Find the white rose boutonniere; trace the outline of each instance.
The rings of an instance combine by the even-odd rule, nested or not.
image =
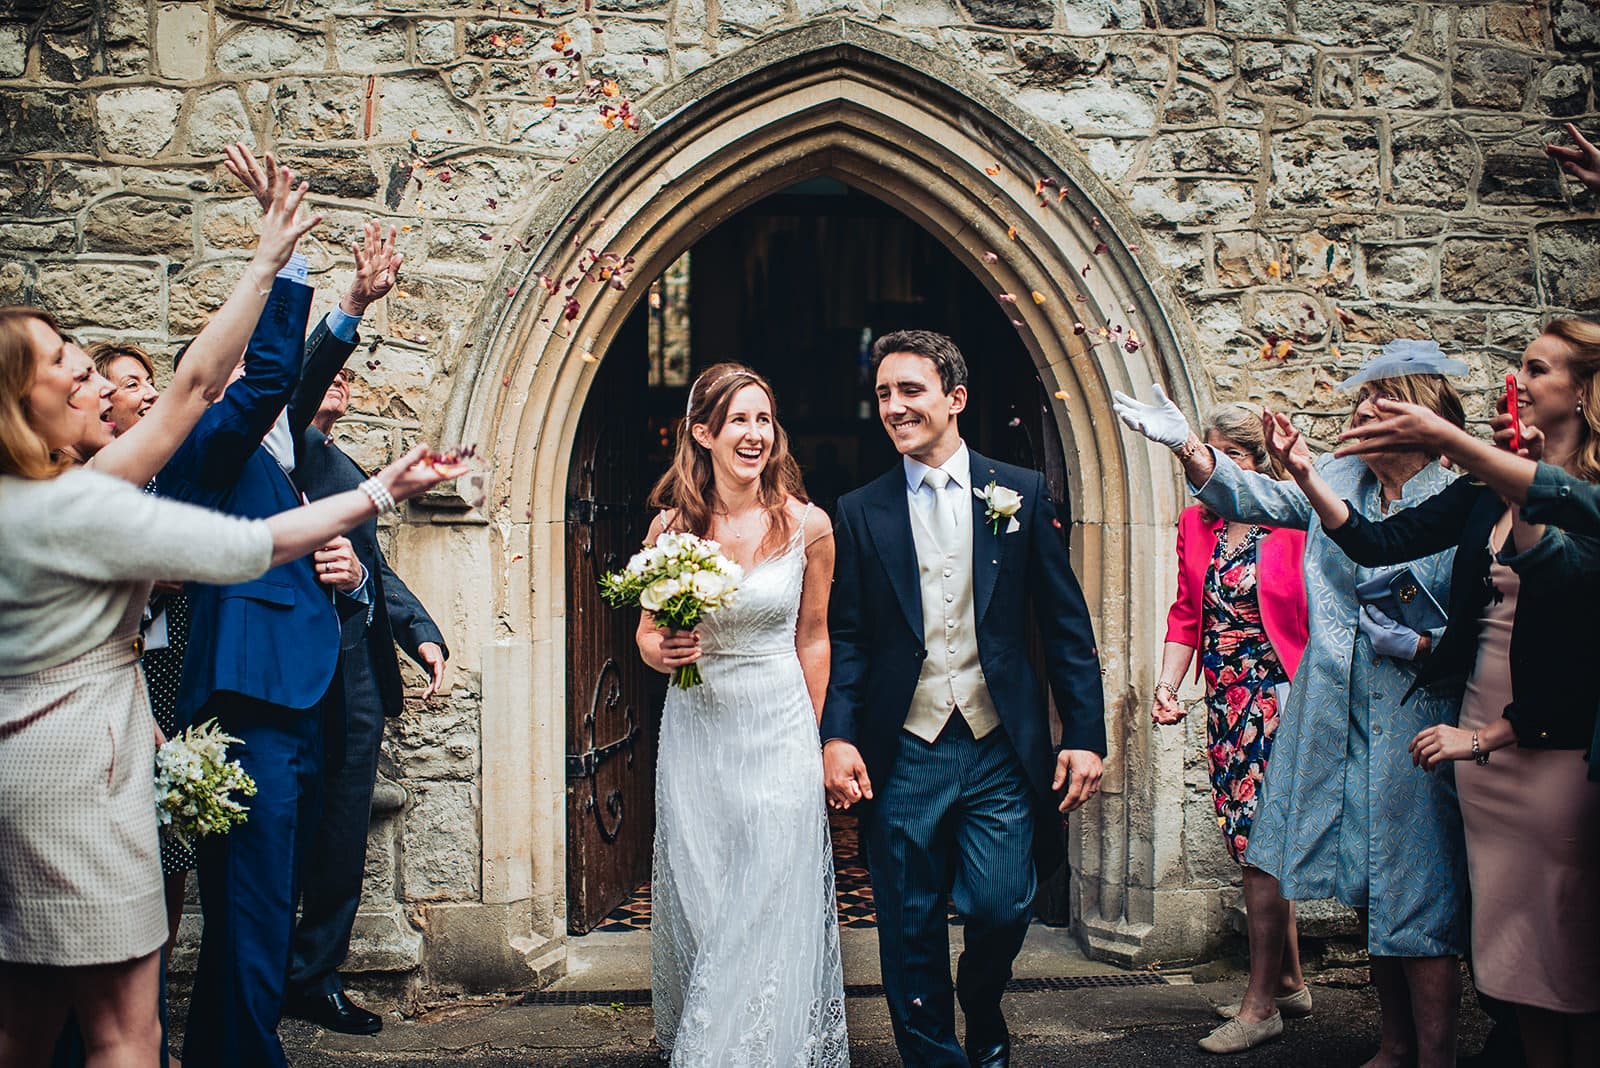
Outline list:
[[[1009,534],[1020,530],[1020,522],[1015,518],[1022,505],[1023,497],[1014,490],[997,484],[991,480],[983,489],[974,489],[974,495],[984,502],[986,506],[985,518],[990,523],[992,532],[999,535],[1001,521],[1007,521],[1005,532]]]

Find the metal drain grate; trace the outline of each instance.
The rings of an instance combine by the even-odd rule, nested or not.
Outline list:
[[[1014,979],[1007,984],[1007,993],[1028,993],[1130,987],[1160,986],[1169,983],[1163,975],[1148,972],[1080,976]],[[520,1004],[546,1006],[616,1005],[625,1007],[646,1006],[651,1003],[651,992],[646,990],[581,991],[568,990],[530,992],[521,999]],[[884,988],[879,984],[854,984],[845,986],[845,996],[852,998],[875,998],[884,996]]]

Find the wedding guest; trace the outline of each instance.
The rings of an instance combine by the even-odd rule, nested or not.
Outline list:
[[[722,362],[704,370],[693,383],[671,466],[652,489],[651,505],[660,509],[644,541],[651,546],[670,531],[714,539],[743,572],[736,601],[708,615],[694,631],[664,631],[643,611],[635,635],[642,659],[660,672],[699,662],[703,680],[692,688],[669,687],[661,725],[652,893],[652,992],[657,1040],[675,1066],[763,1064],[836,1068],[849,1062],[833,870],[816,729],[831,668],[826,612],[835,553],[831,523],[808,501],[767,381],[743,365]]]
[[[71,365],[53,317],[35,307],[0,308],[0,540],[7,546],[7,567],[0,571],[0,768],[0,1006],[0,1064],[43,1062],[69,1011],[76,1015],[91,1061],[148,1065],[158,1060],[157,953],[167,933],[157,852],[152,768],[154,736],[138,660],[138,625],[151,580],[243,581],[309,551],[374,511],[376,501],[409,497],[461,472],[457,467],[436,467],[421,447],[384,471],[370,487],[263,520],[234,519],[154,497],[100,470],[65,465],[53,455],[85,435],[91,422],[108,417],[110,390],[87,363]]]
[[[155,385],[155,368],[150,355],[140,346],[128,343],[100,342],[90,346],[87,352],[99,373],[111,383],[113,387],[111,417],[113,433],[118,436],[135,426],[161,396]]]
[[[1406,743],[1423,727],[1456,721],[1457,699],[1424,692],[1401,704],[1433,642],[1363,602],[1357,587],[1390,574],[1356,566],[1315,523],[1311,505],[1296,484],[1246,472],[1191,433],[1181,411],[1158,390],[1155,405],[1116,394],[1116,411],[1131,428],[1177,452],[1191,490],[1212,510],[1231,520],[1303,529],[1310,640],[1286,703],[1245,860],[1278,879],[1283,896],[1291,900],[1333,898],[1366,912],[1367,946],[1382,1016],[1382,1042],[1375,1064],[1453,1065],[1459,996],[1458,957],[1466,948],[1465,905],[1466,876],[1459,808],[1449,779],[1416,774]],[[1465,372],[1465,364],[1445,358],[1431,342],[1389,342],[1383,353],[1340,387],[1358,392],[1350,424],[1358,426],[1377,418],[1376,400],[1386,396],[1424,405],[1460,426],[1466,422],[1460,396],[1445,376]],[[1373,518],[1414,506],[1452,482],[1434,455],[1411,451],[1377,458],[1326,459],[1321,474]],[[1451,550],[1411,563],[1417,582],[1441,603],[1448,599]],[[1235,1030],[1240,1050],[1282,1033],[1281,1015]]]
[[[1286,1019],[1310,1015],[1312,999],[1301,972],[1293,905],[1282,897],[1277,880],[1244,861],[1245,851],[1279,723],[1281,702],[1305,649],[1308,625],[1302,566],[1304,531],[1227,521],[1199,503],[1184,510],[1178,525],[1179,591],[1169,611],[1166,645],[1152,713],[1156,724],[1176,724],[1185,714],[1177,692],[1192,659],[1206,678],[1207,744],[1213,800],[1226,847],[1242,873],[1251,960],[1250,979],[1242,1002],[1218,1009],[1223,1016],[1258,1025],[1278,1010]],[[1212,410],[1201,431],[1207,445],[1232,460],[1242,472],[1282,473],[1267,453],[1260,414],[1241,404],[1224,404]],[[1232,1032],[1226,1025],[1200,1043],[1204,1049],[1229,1045]]]
[[[1600,621],[1593,609],[1600,586],[1600,540],[1529,521],[1520,506],[1506,504],[1490,485],[1463,478],[1414,509],[1379,522],[1354,512],[1313,470],[1299,436],[1279,418],[1270,442],[1307,494],[1330,537],[1356,560],[1368,566],[1399,562],[1449,546],[1456,546],[1449,628],[1415,683],[1464,695],[1459,725],[1442,723],[1417,732],[1409,746],[1419,767],[1454,771],[1465,821],[1473,907],[1473,966],[1479,990],[1516,1006],[1528,1065],[1589,1065],[1600,1046],[1600,918],[1591,904],[1600,898],[1600,786],[1588,779],[1582,757],[1594,734],[1600,681],[1588,664],[1600,642]],[[1525,350],[1516,378],[1519,420],[1539,431],[1538,446],[1547,462],[1591,484],[1600,479],[1600,325],[1577,319],[1555,319]]]
[[[376,520],[360,524],[348,534],[362,576],[353,594],[367,609],[344,616],[341,626],[341,670],[345,702],[345,726],[342,750],[328,755],[323,768],[321,817],[315,829],[302,882],[302,904],[293,939],[285,1011],[341,1033],[372,1034],[382,1029],[382,1018],[349,1000],[338,970],[347,955],[361,893],[372,798],[385,719],[402,713],[404,690],[395,648],[397,643],[430,674],[423,698],[433,695],[442,682],[447,654],[444,638],[424,607],[389,566],[380,547]],[[295,470],[295,481],[312,501],[358,486],[368,476],[331,438],[333,427],[348,411],[352,372],[342,368],[326,391],[304,439]],[[327,585],[334,585],[338,574],[324,572],[317,577]]]
[[[340,614],[360,608],[348,598],[330,598],[318,575],[337,574],[337,588],[354,590],[359,569],[347,539],[340,538],[308,559],[294,560],[245,586],[190,586],[191,628],[179,698],[179,721],[216,720],[244,742],[238,760],[257,782],[256,817],[223,839],[202,839],[196,851],[204,926],[183,1056],[186,1067],[284,1065],[277,1027],[281,1014],[300,869],[315,824],[325,733],[339,745],[343,735],[342,687],[337,684]],[[321,344],[312,336],[312,360],[300,370],[311,292],[306,284],[279,277],[250,346],[259,358],[251,374],[233,382],[158,476],[161,493],[245,517],[272,514],[300,499],[291,477],[300,438],[321,397],[355,343]],[[357,277],[380,296],[393,286],[401,258],[371,223],[355,252]],[[232,167],[261,195],[277,180],[245,153]],[[337,325],[325,321],[318,329],[333,334]]]

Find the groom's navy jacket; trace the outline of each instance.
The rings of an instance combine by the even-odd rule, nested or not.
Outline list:
[[[994,534],[981,499],[973,497],[973,595],[980,664],[1002,726],[1041,801],[1049,798],[1058,748],[1106,752],[1102,680],[1090,619],[1059,530],[1054,506],[1041,473],[988,459],[969,449],[974,487],[994,482],[1023,494],[1018,532]],[[920,587],[903,465],[897,465],[882,477],[840,498],[835,519],[837,561],[828,615],[833,659],[821,726],[822,740],[845,739],[858,746],[874,784],[887,783],[899,746],[899,738],[926,655]],[[1061,745],[1051,746],[1046,695],[1028,658],[1027,605],[1029,600],[1043,640],[1045,673],[1063,723]]]

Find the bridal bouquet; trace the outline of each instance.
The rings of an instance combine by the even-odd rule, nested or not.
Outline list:
[[[158,749],[155,764],[157,816],[160,829],[190,847],[203,835],[227,833],[233,826],[245,822],[249,810],[232,795],[253,796],[257,790],[255,782],[236,761],[226,760],[226,745],[242,743],[221,730],[214,719],[186,729]]]
[[[614,607],[638,607],[652,614],[659,627],[681,630],[693,630],[705,614],[732,603],[743,576],[742,569],[722,552],[717,542],[686,533],[666,532],[631,558],[625,568],[602,576],[600,584],[603,597]],[[676,668],[672,682],[685,690],[702,682],[698,664],[693,663]]]

